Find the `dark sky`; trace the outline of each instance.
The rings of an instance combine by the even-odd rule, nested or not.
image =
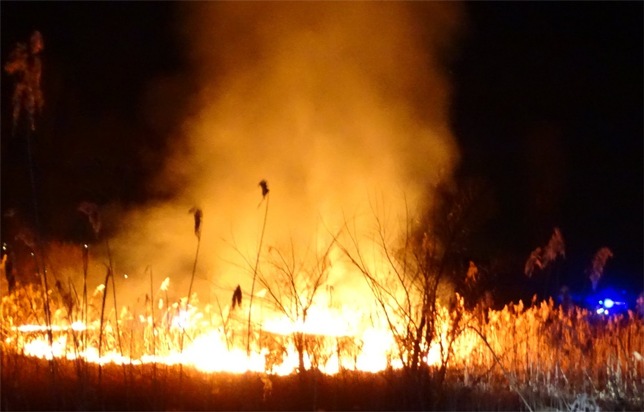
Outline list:
[[[560,227],[566,240],[568,256],[566,270],[569,283],[576,283],[596,250],[602,246],[609,246],[616,256],[607,268],[607,279],[618,281],[632,279],[641,289],[643,244],[643,99],[643,3],[575,2],[544,3],[540,2],[500,3],[477,2],[466,5],[470,18],[469,33],[454,69],[456,94],[454,105],[453,126],[464,156],[463,173],[485,176],[492,182],[499,208],[488,229],[489,236],[503,249],[517,253],[546,243],[554,226]]]
[[[453,129],[463,157],[459,175],[487,180],[497,208],[479,235],[481,248],[501,262],[497,279],[509,288],[516,284],[528,252],[546,243],[555,225],[561,228],[569,251],[562,276],[573,284],[586,277],[583,272],[597,248],[608,245],[616,255],[607,268],[607,278],[642,290],[644,237],[643,232],[643,6],[642,2],[544,3],[475,2],[466,4],[467,22],[458,50],[449,63],[454,91],[452,107]],[[45,41],[43,84],[46,105],[34,139],[34,155],[43,230],[55,237],[75,239],[81,231],[75,207],[82,199],[103,203],[117,200],[127,205],[145,202],[151,195],[146,184],[162,164],[164,146],[186,108],[185,101],[192,91],[188,78],[183,89],[171,90],[172,105],[176,105],[177,119],[152,119],[146,109],[154,99],[150,86],[183,74],[184,55],[176,35],[176,5],[168,2],[0,2],[1,9],[3,64],[16,42],[26,40],[34,28],[42,31]],[[2,208],[30,212],[30,192],[24,138],[11,136],[10,113],[12,78],[2,74]]]

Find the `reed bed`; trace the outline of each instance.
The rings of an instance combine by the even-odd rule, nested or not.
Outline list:
[[[459,327],[461,331],[451,345],[438,345],[434,351],[440,359],[447,359],[447,387],[466,388],[481,394],[503,392],[521,394],[531,406],[571,410],[582,404],[591,410],[613,409],[638,410],[644,405],[644,320],[634,314],[609,318],[601,318],[582,308],[572,307],[565,309],[549,301],[538,302],[534,299],[528,307],[521,302],[507,305],[499,310],[477,308],[463,313]],[[122,356],[113,362],[128,366],[129,373],[121,372],[120,379],[136,384],[137,375],[154,372],[155,382],[174,367],[172,361],[157,366],[157,359],[170,358],[181,351],[181,337],[185,332],[186,344],[194,342],[205,331],[220,331],[228,347],[246,349],[246,319],[244,313],[216,310],[210,305],[201,305],[195,294],[188,308],[191,324],[184,328],[177,324],[186,302],[167,303],[167,293],[159,292],[154,302],[148,298],[132,306],[106,307],[101,332],[100,319],[104,288],[99,287],[88,297],[87,305],[67,305],[63,295],[51,290],[53,349],[43,348],[45,358],[48,350],[76,365],[76,379],[87,379],[87,364],[80,354],[93,352],[102,338],[103,352]],[[12,294],[3,296],[0,308],[0,344],[4,355],[26,355],[33,349],[34,342],[47,343],[47,330],[43,307],[44,292],[41,286],[30,284],[17,287]],[[310,336],[305,337],[310,370],[324,364],[334,355],[341,360],[335,379],[356,368],[355,360],[365,342],[361,337]],[[293,348],[293,337],[272,334],[259,329],[256,349],[266,359],[264,376],[270,376]],[[439,312],[438,333],[444,337],[450,312],[445,307]],[[75,328],[76,322],[84,319],[85,312],[89,318],[86,329]],[[398,373],[390,368],[374,376],[386,377],[388,373]]]

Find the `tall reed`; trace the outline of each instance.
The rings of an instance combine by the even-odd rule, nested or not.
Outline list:
[[[197,207],[194,207],[189,210],[189,213],[192,213],[194,218],[194,232],[197,239],[197,243],[195,255],[189,287],[185,308],[186,313],[189,313],[189,307],[194,281],[200,248],[201,232],[201,226],[203,217],[203,213],[201,209]],[[183,354],[186,329],[187,325],[181,325],[182,332],[180,338],[180,353]],[[180,362],[180,384],[183,379],[183,362]]]
[[[45,252],[42,243],[36,183],[35,168],[33,156],[32,140],[36,131],[36,116],[42,109],[44,102],[40,85],[42,65],[40,55],[44,48],[44,42],[41,33],[36,30],[32,34],[29,40],[29,47],[24,43],[17,43],[11,53],[8,61],[4,66],[5,71],[16,78],[12,102],[13,115],[12,136],[16,135],[21,119],[27,121],[27,127],[25,133],[27,160],[33,206],[33,215],[35,230],[35,249],[36,271],[40,278],[45,290],[44,305],[45,318],[47,329],[47,335],[52,354],[49,366],[54,390],[56,390],[56,379],[55,372],[56,366],[53,351],[53,342],[51,304],[49,294],[49,286],[47,274]],[[25,114],[27,119],[22,119]]]
[[[255,263],[253,270],[253,275],[249,303],[249,309],[247,329],[247,356],[250,356],[250,339],[251,331],[252,311],[252,307],[254,295],[254,290],[256,281],[259,262],[266,227],[269,202],[269,192],[267,180],[262,180],[258,183],[262,190],[262,201],[265,201],[265,209],[262,227]]]
[[[89,253],[89,249],[88,244],[82,244],[82,256],[83,278],[83,286],[82,313],[82,317],[83,323],[85,327],[83,331],[83,348],[87,350],[87,332],[88,328],[87,327],[89,318],[88,311],[87,279],[88,273]]]
[[[156,388],[157,371],[156,356],[156,332],[155,305],[153,281],[153,274],[152,269],[148,267],[150,276],[150,298],[149,302],[150,308],[150,314],[152,321],[152,330],[151,336],[152,342],[153,360],[154,358],[153,367],[153,384]]]
[[[99,330],[98,351],[99,362],[98,367],[98,386],[100,391],[102,387],[101,385],[102,381],[102,363],[99,361],[102,356],[103,330],[104,332],[104,317],[105,307],[107,295],[107,291],[109,279],[112,274],[111,271],[111,267],[107,266],[107,271],[104,283],[103,284],[103,294],[101,306]]]

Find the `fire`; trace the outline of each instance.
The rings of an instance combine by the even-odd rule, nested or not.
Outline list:
[[[182,365],[203,373],[227,372],[240,374],[250,372],[285,375],[312,369],[331,375],[350,370],[376,373],[384,370],[423,367],[436,370],[460,371],[464,380],[487,374],[498,365],[516,380],[535,380],[535,364],[541,369],[537,377],[557,376],[563,372],[568,379],[584,379],[585,374],[595,373],[586,368],[590,358],[638,376],[644,375],[644,365],[639,354],[644,353],[644,323],[636,317],[610,319],[598,325],[588,311],[578,308],[563,310],[551,302],[534,302],[526,307],[522,302],[497,310],[480,305],[467,309],[463,298],[449,288],[437,291],[433,311],[421,300],[423,289],[389,273],[400,268],[371,256],[372,267],[363,267],[372,273],[371,291],[357,288],[355,283],[343,286],[339,279],[362,276],[341,263],[341,253],[332,253],[319,273],[303,263],[283,283],[262,273],[252,309],[247,299],[223,302],[199,286],[190,298],[180,296],[176,282],[168,277],[157,280],[156,288],[149,286],[135,302],[112,298],[113,284],[88,287],[87,298],[78,297],[71,305],[63,291],[56,289],[44,294],[41,286],[20,285],[9,295],[3,296],[0,308],[0,340],[3,351],[43,359],[64,359],[98,365]],[[43,311],[45,296],[50,300],[51,324],[47,324]],[[614,350],[616,341],[626,342],[623,350],[616,355]],[[284,261],[285,268],[293,267],[289,261]],[[249,330],[248,315],[250,310],[252,320]],[[85,288],[71,285],[76,291]]]
[[[102,334],[103,346],[99,354],[98,341],[101,333],[99,319],[67,321],[63,310],[55,310],[51,327],[38,323],[16,324],[15,302],[10,294],[2,299],[2,349],[35,358],[79,360],[98,365],[183,365],[204,373],[224,372],[241,374],[249,371],[279,375],[292,374],[301,368],[318,370],[331,375],[346,370],[373,372],[406,367],[410,356],[402,334],[393,332],[405,325],[401,318],[389,317],[391,324],[367,307],[346,305],[330,307],[320,301],[310,306],[305,319],[292,319],[264,304],[259,306],[250,335],[246,329],[246,317],[242,309],[214,311],[212,306],[199,304],[195,295],[194,304],[186,309],[180,307],[181,300],[155,313],[135,313],[133,308],[124,308],[105,317]],[[535,302],[527,308],[523,303],[508,305],[501,310],[476,308],[465,311],[462,298],[457,296],[449,307],[439,304],[434,320],[434,336],[421,361],[430,368],[447,368],[461,371],[466,384],[471,377],[486,375],[498,364],[517,380],[535,379],[534,368],[538,366],[544,380],[558,371],[572,380],[596,373],[586,367],[589,357],[633,376],[641,376],[644,372],[640,354],[644,352],[644,323],[636,317],[610,319],[599,325],[591,323],[592,313],[581,309],[565,311],[550,302]],[[38,290],[28,286],[23,298],[38,298]],[[614,351],[616,341],[624,342],[623,351]],[[246,351],[246,339],[251,337],[251,352]],[[182,333],[186,335],[183,350],[179,344]],[[158,302],[148,302],[148,306],[156,308]]]
[[[308,308],[306,319],[293,319],[268,307],[258,307],[257,326],[250,335],[252,351],[248,354],[245,348],[248,331],[244,329],[243,314],[231,312],[228,306],[220,314],[220,319],[213,315],[213,309],[209,304],[199,310],[195,294],[192,304],[186,307],[186,298],[170,305],[164,305],[164,297],[151,304],[157,310],[156,319],[149,313],[133,314],[131,308],[124,306],[118,311],[119,319],[115,321],[113,310],[110,318],[106,316],[102,332],[99,319],[77,320],[71,322],[62,307],[58,309],[50,326],[42,324],[23,324],[10,326],[5,334],[5,346],[22,355],[46,359],[58,358],[72,360],[80,359],[94,364],[131,364],[135,365],[155,363],[170,365],[183,364],[204,372],[226,372],[241,373],[252,371],[286,375],[298,370],[300,361],[297,345],[300,339],[304,367],[308,369],[314,367],[328,374],[338,373],[342,368],[376,372],[388,367],[399,368],[403,364],[395,357],[396,345],[392,333],[376,316],[349,305],[331,307],[315,304]],[[103,284],[95,288],[94,299],[99,300],[106,289]],[[9,295],[3,299],[4,313],[12,305]],[[167,293],[170,279],[166,278],[159,290]],[[28,290],[33,296],[22,296],[38,299],[38,290],[32,287]],[[439,362],[439,358],[432,355],[427,360],[428,365]],[[185,346],[180,350],[179,337],[185,333]],[[99,355],[98,338],[102,333],[103,349]],[[48,333],[53,336],[53,343],[49,343]],[[265,289],[257,294],[265,295]]]
[[[413,10],[401,4],[374,5],[366,4],[306,6],[274,3],[258,9],[217,4],[194,5],[182,14],[189,33],[185,51],[202,63],[187,72],[200,91],[193,115],[179,121],[182,130],[167,148],[168,157],[155,180],[173,194],[166,201],[135,208],[118,217],[107,260],[117,262],[121,276],[112,276],[112,284],[135,283],[139,264],[182,276],[171,281],[185,281],[186,256],[195,256],[188,296],[178,296],[168,276],[149,296],[151,302],[144,307],[123,309],[111,307],[111,283],[97,286],[90,298],[96,300],[85,331],[57,330],[55,336],[66,335],[65,351],[80,354],[103,343],[98,361],[115,354],[139,361],[180,363],[207,370],[291,372],[303,368],[317,368],[331,374],[343,369],[377,370],[402,367],[408,358],[404,335],[410,322],[399,314],[383,314],[358,270],[348,271],[337,248],[321,254],[327,231],[334,237],[345,226],[353,226],[358,233],[368,232],[365,215],[375,207],[397,217],[431,206],[427,190],[449,177],[459,154],[448,126],[448,76],[437,56],[450,36],[458,31],[459,6],[442,5]],[[219,292],[199,290],[198,298],[207,304],[200,306],[192,295],[193,279],[197,289],[216,276],[219,288],[242,287],[245,303],[253,300],[257,303],[236,309],[212,297]],[[85,203],[80,210],[88,216],[97,238],[101,238],[96,207]],[[192,209],[196,239],[184,226],[187,203],[201,207]],[[424,347],[429,365],[441,361],[440,349]],[[63,325],[77,320],[77,313],[62,313],[54,323]],[[254,290],[256,277],[260,286],[273,292],[262,297]],[[293,278],[301,274],[318,276],[316,280]],[[42,333],[27,336],[31,340],[49,338]],[[337,288],[327,296],[320,292],[324,287]],[[249,191],[258,182],[262,193]],[[384,204],[386,199],[401,199],[405,201]],[[273,281],[281,273],[292,278]],[[437,42],[423,42],[430,34]],[[418,304],[405,310],[419,312]],[[230,227],[232,236],[222,233]]]

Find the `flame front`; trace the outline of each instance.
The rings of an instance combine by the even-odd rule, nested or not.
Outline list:
[[[286,375],[299,370],[301,350],[305,369],[314,368],[330,375],[345,370],[376,372],[389,368],[402,368],[405,359],[392,331],[375,312],[367,312],[345,306],[339,309],[311,305],[306,321],[293,321],[261,304],[257,309],[257,327],[251,332],[252,352],[246,352],[245,317],[226,308],[215,315],[212,306],[207,305],[200,311],[195,305],[185,312],[172,305],[154,318],[144,316],[134,317],[129,308],[122,309],[118,321],[111,319],[105,322],[103,333],[105,348],[99,356],[98,341],[100,322],[96,318],[86,324],[80,321],[66,322],[62,309],[57,310],[51,328],[53,343],[49,344],[47,327],[41,324],[10,325],[16,313],[11,314],[11,296],[3,297],[3,348],[27,356],[47,359],[58,358],[72,360],[80,359],[97,364],[146,364],[185,365],[205,373],[221,372],[242,373],[249,371]],[[620,367],[642,369],[644,365],[635,356],[644,352],[643,323],[636,318],[610,320],[599,329],[588,320],[593,315],[579,308],[569,314],[547,302],[525,308],[522,303],[506,306],[503,310],[465,311],[461,299],[456,308],[440,307],[437,312],[436,337],[423,362],[431,367],[444,366],[469,372],[483,371],[500,361],[519,376],[530,373],[531,366],[539,362],[542,368],[573,368],[587,361],[588,353],[578,343],[592,340],[596,356],[609,355],[613,340],[629,335],[629,350],[635,358],[618,360],[609,356],[613,362],[627,362]],[[554,335],[546,328],[548,324],[566,326],[555,347],[552,341]],[[457,325],[453,324],[455,310],[463,314]],[[186,343],[182,351],[179,344],[180,337],[185,331]],[[35,298],[39,291],[31,287],[29,297]],[[561,359],[555,355],[566,350],[567,356]],[[502,359],[495,359],[495,354],[504,354]],[[115,333],[117,321],[121,335]]]
[[[315,368],[332,375],[343,369],[371,371],[375,372],[390,367],[400,367],[401,363],[396,360],[396,346],[394,337],[381,318],[369,308],[363,309],[356,305],[329,306],[329,300],[319,297],[307,308],[306,316],[293,319],[275,309],[265,298],[266,289],[257,292],[258,303],[253,307],[253,325],[250,335],[245,321],[247,305],[233,309],[228,305],[220,308],[211,304],[201,305],[195,293],[189,306],[186,298],[177,299],[175,303],[167,305],[171,280],[166,277],[158,290],[159,297],[139,307],[125,306],[106,310],[102,332],[98,307],[104,293],[111,293],[103,285],[99,285],[90,300],[69,312],[55,294],[50,292],[53,306],[59,305],[54,311],[51,328],[44,323],[32,324],[20,324],[22,309],[42,300],[42,291],[34,285],[21,288],[19,292],[3,297],[4,344],[7,349],[26,355],[45,359],[62,358],[70,360],[82,359],[88,362],[99,364],[111,363],[140,365],[144,363],[183,364],[204,372],[229,372],[240,373],[248,371],[267,372],[283,375],[292,373],[300,368],[300,355],[306,369]],[[185,343],[182,351],[180,344],[181,334],[185,334]],[[250,354],[246,349],[247,339],[251,339]],[[85,315],[85,306],[89,314],[87,322],[82,320]],[[438,362],[438,358],[431,358],[428,363]],[[99,355],[99,337],[102,342],[102,348]],[[49,344],[49,330],[54,342]]]

